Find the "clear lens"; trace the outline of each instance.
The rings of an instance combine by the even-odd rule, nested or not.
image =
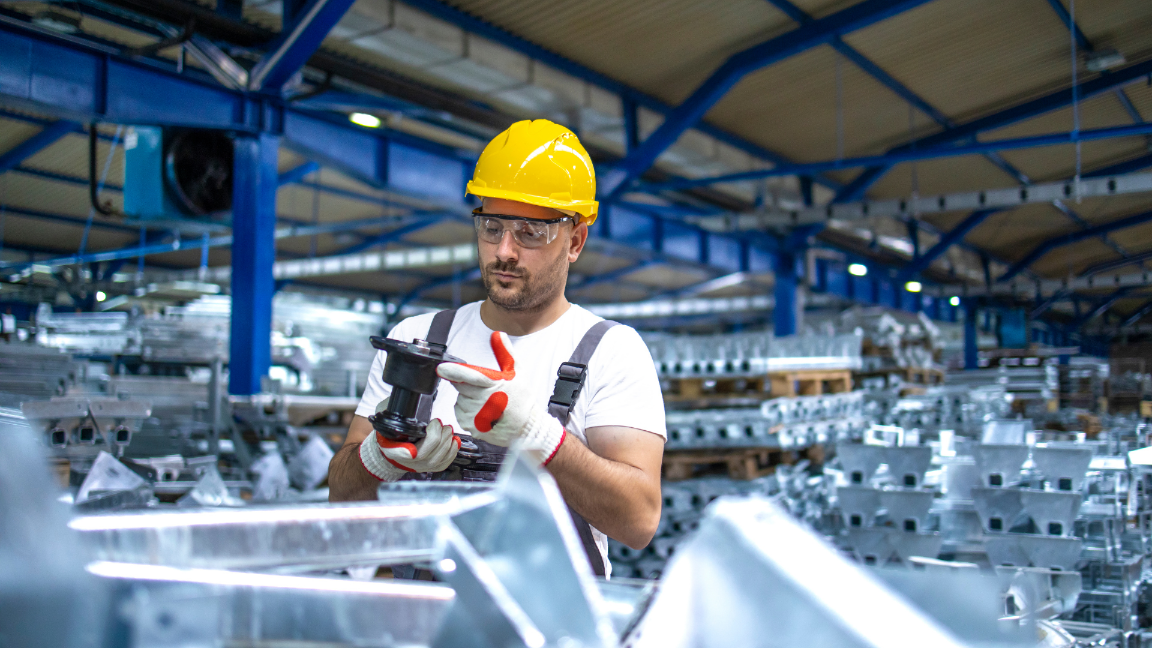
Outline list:
[[[485,242],[492,244],[499,244],[503,238],[505,230],[511,230],[514,239],[519,246],[526,248],[539,248],[552,242],[556,237],[559,231],[559,223],[541,223],[523,220],[506,220],[493,217],[476,216],[474,220],[478,237]]]

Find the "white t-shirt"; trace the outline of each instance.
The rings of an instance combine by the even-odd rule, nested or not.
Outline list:
[[[667,439],[663,402],[658,377],[648,348],[635,330],[625,325],[617,325],[607,331],[589,361],[585,385],[574,406],[567,427],[567,431],[586,443],[585,429],[602,426],[620,426],[641,429]],[[539,405],[544,408],[552,394],[559,365],[568,360],[587,330],[603,319],[573,304],[566,313],[546,328],[524,336],[510,336],[517,380],[525,379],[536,388]],[[447,339],[447,353],[474,365],[499,369],[490,342],[492,330],[482,322],[479,301],[459,307]],[[377,404],[390,394],[391,387],[381,380],[387,353],[379,351],[374,359],[362,399],[356,410],[356,415],[368,417],[375,413]],[[457,392],[450,382],[441,380],[430,416],[452,425],[457,433],[468,434],[457,422],[454,411]],[[388,337],[407,342],[426,338],[434,313],[406,319],[393,328]],[[607,573],[611,570],[607,557],[607,538],[593,527],[593,535],[603,555]]]

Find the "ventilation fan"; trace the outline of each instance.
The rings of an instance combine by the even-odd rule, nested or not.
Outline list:
[[[231,209],[233,181],[233,142],[224,132],[208,130],[179,130],[165,132],[164,163],[165,183],[173,200],[181,210],[194,217],[214,220],[224,218]]]

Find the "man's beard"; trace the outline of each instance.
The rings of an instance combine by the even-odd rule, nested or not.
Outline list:
[[[558,294],[562,294],[567,280],[567,261],[566,254],[560,253],[553,263],[543,268],[538,276],[531,274],[514,262],[509,263],[498,260],[482,268],[482,281],[492,303],[508,311],[537,312],[544,309]],[[498,284],[499,280],[491,276],[493,272],[498,272],[516,275],[521,284],[519,288],[506,288]]]

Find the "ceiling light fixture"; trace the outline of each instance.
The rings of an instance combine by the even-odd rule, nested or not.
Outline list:
[[[380,128],[382,123],[379,117],[365,113],[353,113],[348,117],[351,122],[364,127],[371,128]]]
[[[960,306],[961,302],[960,297],[956,296],[952,296],[949,300],[950,306],[956,307]]]
[[[851,275],[856,276],[862,277],[867,275],[868,271],[867,267],[865,265],[857,263],[853,263],[848,266],[848,271]]]
[[[905,289],[909,292],[914,293],[918,293],[922,291],[922,284],[917,281],[910,281],[905,284]]]
[[[1120,66],[1126,63],[1126,58],[1122,53],[1115,49],[1104,49],[1086,53],[1085,58],[1085,67],[1088,71],[1099,72]]]
[[[48,9],[37,14],[33,17],[31,22],[39,26],[59,33],[70,34],[74,34],[80,31],[81,23],[80,17],[59,11],[55,9]]]

